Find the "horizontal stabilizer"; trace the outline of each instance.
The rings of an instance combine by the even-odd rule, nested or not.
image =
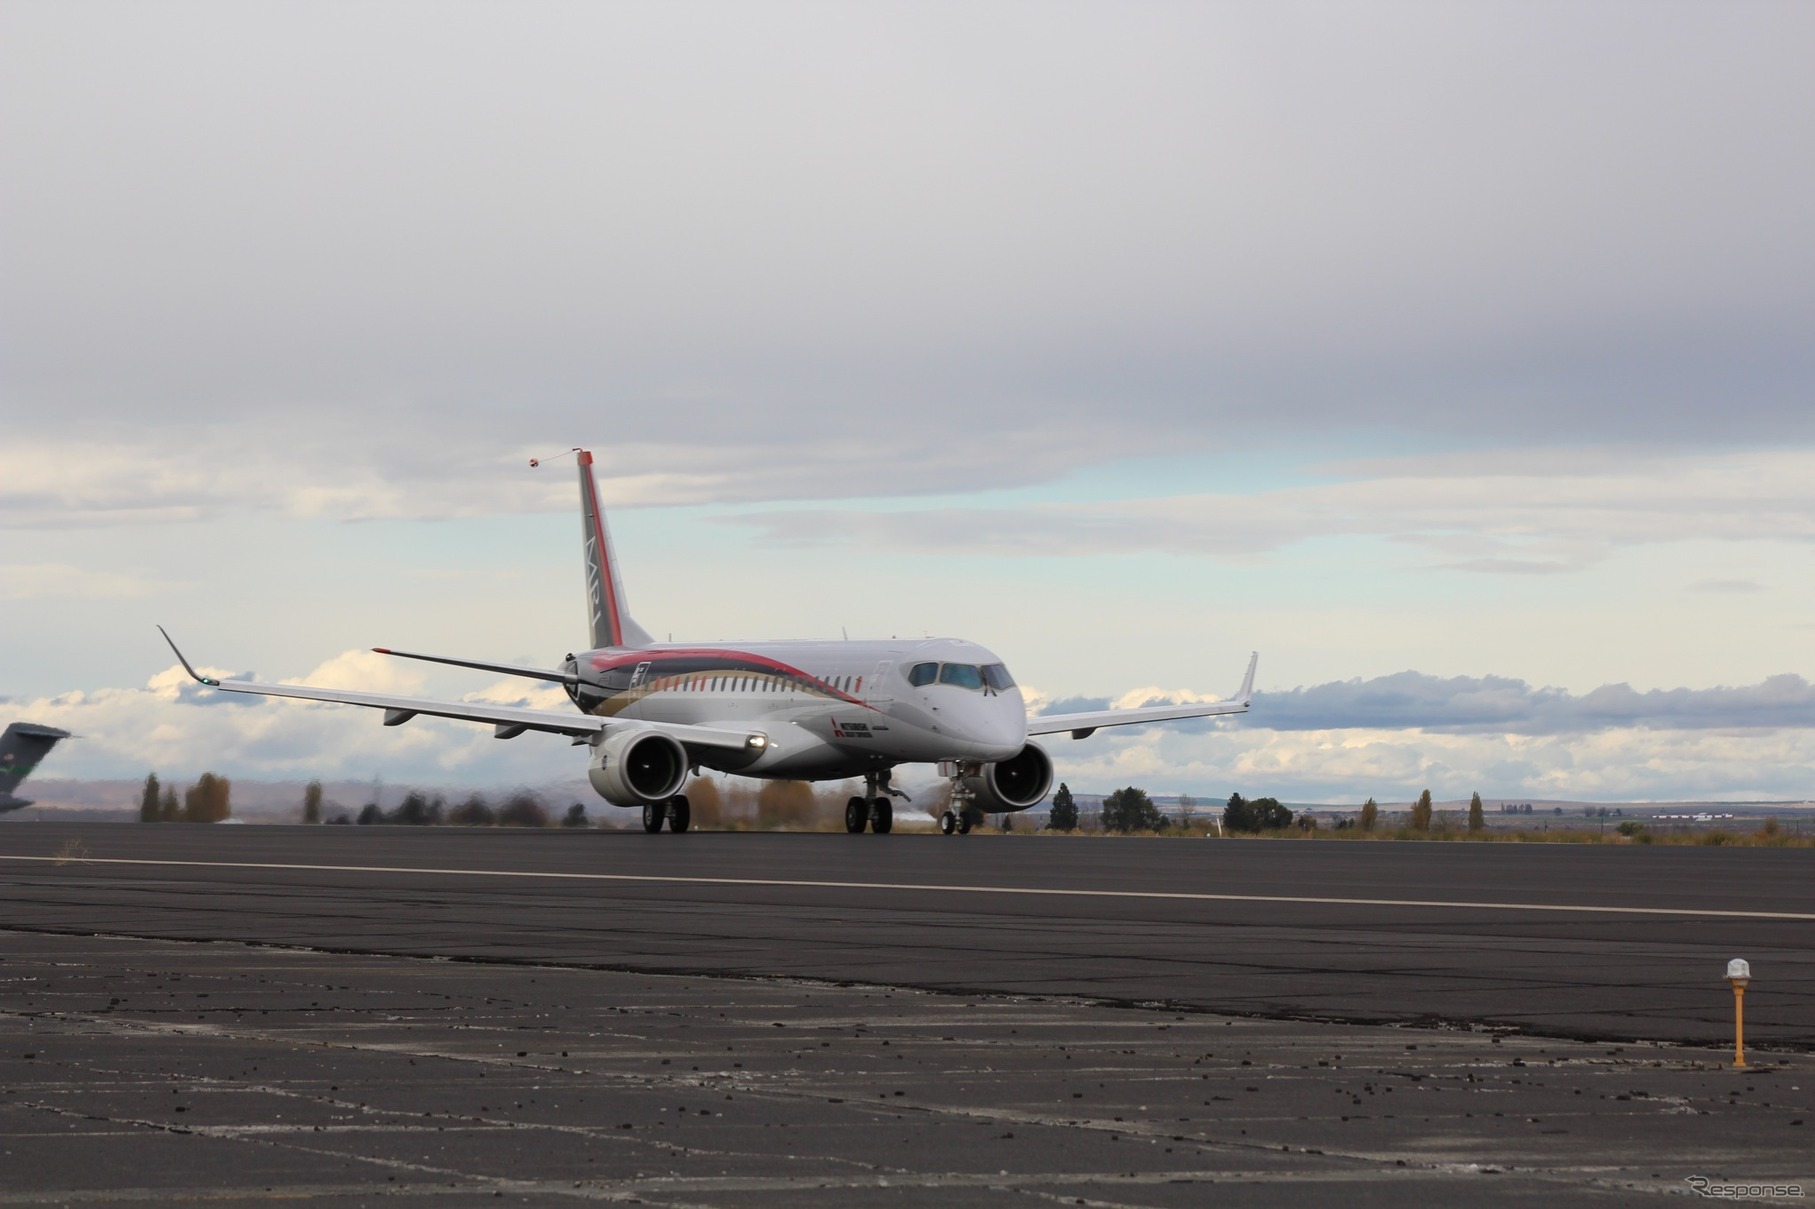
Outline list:
[[[485,671],[568,685],[580,683],[577,674],[559,670],[543,669],[520,665],[468,660],[427,654],[393,650],[386,648],[372,648],[373,652],[384,655]]]

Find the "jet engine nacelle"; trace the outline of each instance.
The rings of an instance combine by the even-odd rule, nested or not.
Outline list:
[[[976,808],[985,813],[1012,812],[1026,809],[1039,803],[1051,789],[1053,778],[1053,764],[1047,753],[1035,743],[1029,742],[1011,759],[984,765],[981,775],[966,778],[965,783],[974,795],[973,801]]]
[[[656,729],[630,729],[619,731],[596,746],[587,777],[597,793],[614,806],[633,807],[664,800],[680,792],[688,772],[689,762],[684,746],[672,736]]]

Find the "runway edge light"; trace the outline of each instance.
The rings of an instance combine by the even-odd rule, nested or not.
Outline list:
[[[1726,977],[1734,992],[1735,1010],[1735,1068],[1746,1068],[1743,1038],[1743,997],[1750,980],[1749,964],[1745,959],[1735,958],[1728,962]]]

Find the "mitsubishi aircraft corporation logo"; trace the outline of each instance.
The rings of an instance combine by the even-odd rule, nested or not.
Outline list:
[[[593,529],[587,536],[587,565],[588,587],[592,608],[592,623],[595,635],[605,627],[606,613],[603,579],[603,562],[596,532],[596,517]]]

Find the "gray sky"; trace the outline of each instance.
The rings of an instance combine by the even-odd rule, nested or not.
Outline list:
[[[180,621],[271,675],[294,675],[373,641],[548,659],[576,640],[568,472],[528,476],[523,458],[584,443],[600,450],[640,613],[657,633],[771,636],[937,629],[1003,647],[1024,679],[1058,695],[1114,696],[1145,684],[1216,689],[1253,645],[1277,688],[1397,674],[1496,676],[1573,690],[1753,684],[1808,668],[1815,403],[1815,8],[1793,3],[1182,5],[36,4],[0,7],[0,523],[6,534],[2,694],[22,703],[143,683],[167,664],[144,639],[153,613]],[[1082,631],[1102,654],[1087,668],[1073,657]]]

